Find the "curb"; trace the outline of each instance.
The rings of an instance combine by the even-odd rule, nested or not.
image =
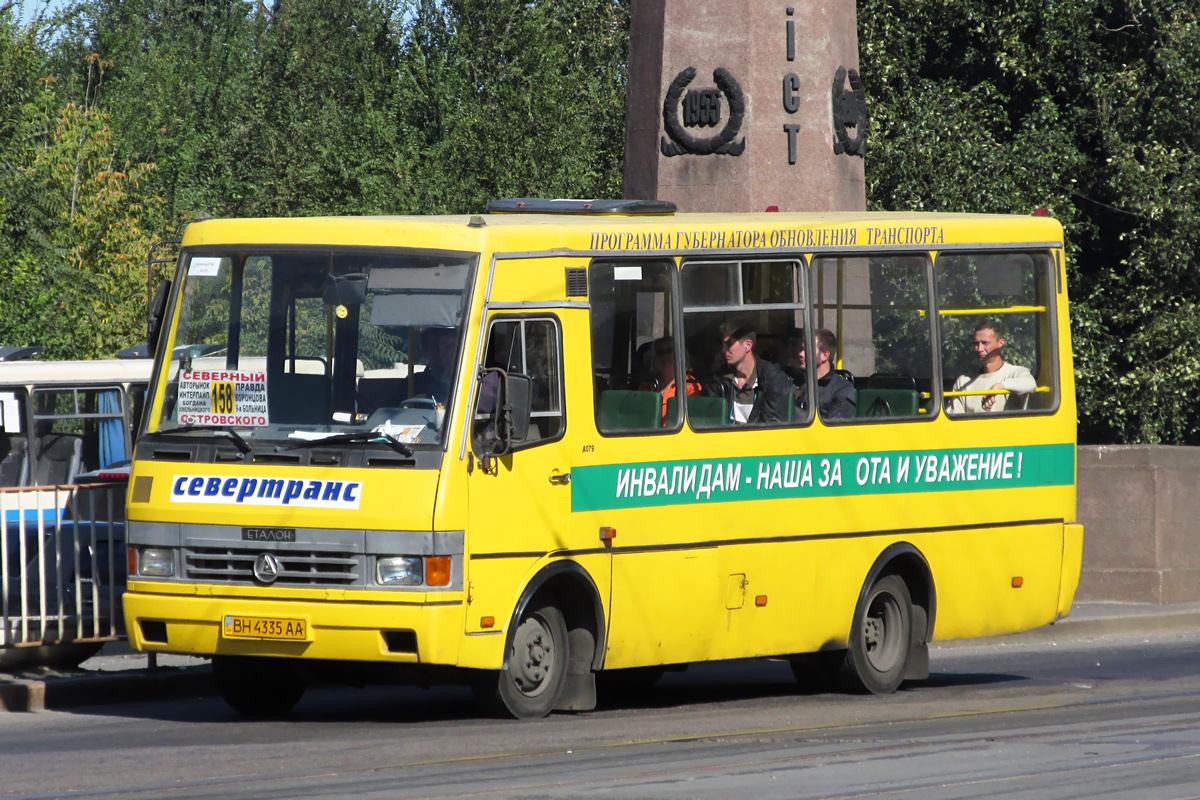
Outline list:
[[[143,669],[114,672],[99,672],[41,678],[0,678],[0,710],[32,712],[113,703],[168,700],[213,695],[214,689],[210,666]]]
[[[944,649],[959,647],[1043,643],[1096,638],[1110,635],[1162,633],[1200,631],[1200,609],[1166,610],[1149,613],[1136,613],[1102,616],[1069,617],[1025,632],[991,637],[932,642],[933,646]]]

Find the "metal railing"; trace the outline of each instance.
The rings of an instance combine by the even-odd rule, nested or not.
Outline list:
[[[0,612],[0,653],[9,648],[42,647],[48,645],[112,641],[124,637],[121,601],[126,582],[124,483],[78,486],[0,488]]]

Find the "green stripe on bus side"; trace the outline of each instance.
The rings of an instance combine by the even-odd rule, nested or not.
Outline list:
[[[572,512],[765,499],[832,497],[1072,485],[1075,471],[1075,447],[1072,443],[1001,448],[973,448],[679,460],[576,467],[572,470]]]

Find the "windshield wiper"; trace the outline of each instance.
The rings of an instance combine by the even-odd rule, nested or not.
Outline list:
[[[166,434],[185,433],[195,431],[210,431],[225,434],[243,454],[250,453],[251,447],[242,436],[229,426],[196,424],[183,426],[166,430],[158,430],[159,433]]]
[[[286,450],[302,449],[331,444],[381,441],[386,443],[399,453],[410,458],[414,456],[414,451],[398,438],[391,434],[381,431],[354,431],[305,441],[282,448]]]

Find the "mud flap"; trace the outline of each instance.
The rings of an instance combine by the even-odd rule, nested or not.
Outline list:
[[[575,628],[568,633],[568,645],[569,657],[566,677],[561,695],[554,709],[560,711],[590,711],[596,709],[597,697],[595,674],[592,670],[592,662],[595,651],[595,641],[590,631],[583,628]]]
[[[926,609],[920,606],[914,605],[911,629],[909,651],[905,667],[904,680],[926,680],[929,676],[929,656],[927,640],[928,636],[928,615]]]

